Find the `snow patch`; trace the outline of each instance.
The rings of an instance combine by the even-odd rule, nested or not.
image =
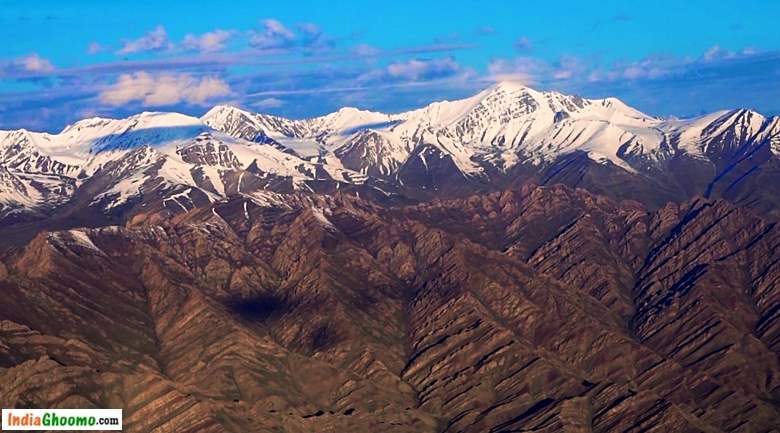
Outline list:
[[[312,207],[311,210],[312,214],[321,224],[327,228],[335,230],[336,229],[332,222],[327,218],[326,213],[330,214],[332,210],[328,209],[322,209],[318,207]]]
[[[72,238],[74,240],[75,244],[80,246],[97,252],[103,254],[103,251],[95,245],[89,236],[85,231],[79,230],[71,230],[67,232]]]

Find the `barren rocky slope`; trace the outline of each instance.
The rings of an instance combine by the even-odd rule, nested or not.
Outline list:
[[[139,212],[123,226],[41,232],[25,246],[3,248],[0,267],[0,406],[5,407],[124,407],[125,432],[232,432],[766,432],[780,431],[780,232],[774,222],[730,202],[699,197],[655,209],[559,185],[526,185],[489,194],[404,205],[381,205],[353,194],[287,195],[283,201],[263,204],[238,195],[216,203],[205,201],[173,216],[160,207]]]

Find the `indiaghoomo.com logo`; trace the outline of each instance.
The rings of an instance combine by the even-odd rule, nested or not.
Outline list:
[[[12,431],[17,430],[67,430],[71,431],[106,430],[122,430],[122,409],[2,409],[2,430]]]

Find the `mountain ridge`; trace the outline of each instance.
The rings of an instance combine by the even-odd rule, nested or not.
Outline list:
[[[610,99],[591,100],[505,84],[463,100],[440,102],[396,116],[347,108],[320,118],[297,121],[217,106],[202,117],[148,111],[125,119],[85,119],[56,134],[0,133],[0,318],[0,403],[4,407],[122,408],[127,432],[168,431],[290,433],[320,431],[417,433],[580,432],[762,433],[780,430],[780,195],[779,122],[747,110],[723,111],[692,120],[657,119]]]
[[[127,432],[153,431],[161,426],[176,431],[245,432],[375,431],[382,432],[586,431],[607,432],[638,430],[675,432],[754,433],[777,430],[780,410],[780,343],[778,227],[724,200],[696,199],[650,211],[638,203],[623,202],[561,185],[524,187],[500,192],[387,207],[351,194],[295,194],[269,207],[236,196],[219,203],[206,203],[170,218],[137,218],[127,224],[41,232],[22,248],[0,251],[0,287],[9,297],[1,306],[0,399],[5,407],[123,407]]]
[[[541,92],[516,83],[501,82],[465,99],[436,102],[415,110],[390,115],[347,106],[328,115],[299,120],[255,113],[227,105],[216,105],[199,118],[170,112],[143,112],[124,119],[88,118],[66,126],[59,134],[37,133],[24,130],[0,131],[0,163],[13,178],[13,189],[0,193],[0,218],[44,215],[73,200],[84,184],[106,183],[106,189],[95,194],[99,197],[115,196],[115,200],[90,202],[90,207],[105,213],[127,203],[154,200],[164,207],[168,196],[196,190],[210,201],[225,200],[230,194],[253,193],[265,190],[280,193],[296,191],[329,192],[346,189],[403,200],[428,199],[437,195],[457,195],[490,190],[528,181],[562,183],[606,192],[604,185],[626,184],[611,191],[615,197],[634,198],[656,207],[671,199],[684,200],[696,193],[710,195],[722,180],[735,175],[742,181],[755,177],[757,166],[775,161],[780,153],[780,118],[768,118],[746,109],[722,111],[691,119],[664,120],[637,111],[616,98],[588,99],[551,91]],[[134,149],[147,146],[156,151],[152,160],[136,159],[136,166],[116,171],[117,178],[106,178],[103,168],[133,154]],[[735,186],[728,184],[723,191],[733,194]],[[101,182],[91,182],[95,176],[102,177]]]

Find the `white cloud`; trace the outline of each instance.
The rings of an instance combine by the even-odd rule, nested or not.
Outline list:
[[[671,74],[674,69],[678,69],[685,66],[685,62],[677,59],[666,57],[649,57],[626,65],[616,66],[609,70],[603,75],[602,79],[612,80],[623,79],[631,80],[650,79],[656,79]]]
[[[719,45],[713,45],[707,49],[701,57],[701,60],[706,63],[713,62],[717,60],[729,60],[753,56],[760,53],[754,47],[746,47],[739,51],[734,51],[724,48]]]
[[[143,71],[130,74],[122,74],[116,83],[100,93],[99,98],[103,103],[116,106],[135,101],[141,101],[144,106],[159,106],[170,105],[182,102],[194,104],[202,104],[209,100],[230,95],[231,91],[228,84],[216,77],[194,77],[188,74],[167,74],[153,75]]]
[[[54,67],[51,62],[47,59],[42,57],[35,53],[22,57],[16,60],[15,63],[25,71],[30,72],[50,72],[54,70]]]
[[[729,51],[722,48],[719,45],[715,45],[706,50],[702,57],[703,60],[707,62],[712,61],[725,56],[729,56],[730,55]]]
[[[701,59],[705,62],[710,62],[718,60],[729,60],[744,57],[749,57],[758,54],[758,51],[752,47],[747,47],[738,52],[726,49],[716,44],[706,50]]]
[[[301,50],[309,54],[331,50],[336,44],[336,40],[324,33],[318,25],[311,23],[300,23],[294,26],[295,32],[278,20],[270,18],[261,21],[262,29],[249,32],[249,43],[252,47],[262,49],[290,49]]]
[[[218,29],[216,30],[199,35],[190,34],[186,35],[183,42],[183,46],[188,49],[206,52],[211,52],[220,51],[225,48],[226,42],[232,37],[233,33],[232,31]]]
[[[270,108],[276,108],[280,107],[284,105],[284,101],[278,98],[270,97],[271,98],[266,98],[251,104],[254,107],[265,109]]]
[[[554,80],[567,80],[587,74],[587,66],[582,63],[577,57],[565,55],[560,58],[556,63],[552,65],[553,69],[551,73]]]
[[[663,57],[649,57],[639,61],[612,65],[607,68],[598,68],[575,56],[563,56],[554,62],[549,62],[539,59],[525,56],[521,56],[513,59],[495,59],[488,65],[489,79],[496,81],[508,80],[519,81],[527,85],[534,85],[540,83],[563,82],[585,82],[592,83],[605,81],[651,79],[658,78],[668,74],[671,60]]]
[[[490,62],[488,66],[488,78],[493,81],[513,81],[521,83],[525,85],[534,85],[540,76],[549,70],[548,65],[541,61],[527,57],[518,57],[512,60],[502,59],[497,59]]]
[[[278,34],[288,39],[294,38],[294,34],[288,29],[279,21],[274,19],[267,19],[262,22],[266,28],[266,30],[274,34]]]
[[[266,19],[262,21],[263,30],[258,32],[254,32],[250,39],[250,44],[255,47],[264,49],[275,48],[284,48],[292,45],[295,38],[295,34],[279,21],[274,19]]]
[[[298,28],[303,36],[300,42],[303,47],[310,52],[315,51],[326,51],[333,48],[336,42],[331,38],[325,35],[318,25],[310,23],[299,24]]]
[[[713,65],[719,62],[731,62],[745,59],[761,54],[751,47],[736,51],[725,49],[718,45],[714,45],[705,51],[701,56],[684,58],[665,55],[649,56],[639,60],[627,62],[617,62],[607,65],[599,65],[591,59],[569,56],[562,56],[556,61],[551,62],[527,56],[521,56],[511,59],[495,59],[488,64],[488,77],[491,81],[514,80],[529,85],[541,84],[582,83],[602,83],[624,81],[656,80],[686,73],[689,70]]]
[[[377,48],[367,44],[360,44],[355,46],[352,51],[359,56],[368,57],[372,57],[377,56],[381,51]]]
[[[172,44],[168,38],[167,32],[163,26],[157,26],[157,27],[145,35],[137,39],[133,40],[125,41],[122,47],[118,52],[120,54],[129,54],[141,52],[160,51],[166,50],[172,48]]]
[[[459,69],[459,65],[451,57],[429,60],[422,60],[414,59],[404,62],[397,62],[390,64],[387,68],[387,73],[392,77],[413,80],[439,78],[455,74]]]
[[[741,52],[742,55],[745,56],[752,56],[758,54],[758,50],[756,48],[752,47],[745,47]]]

